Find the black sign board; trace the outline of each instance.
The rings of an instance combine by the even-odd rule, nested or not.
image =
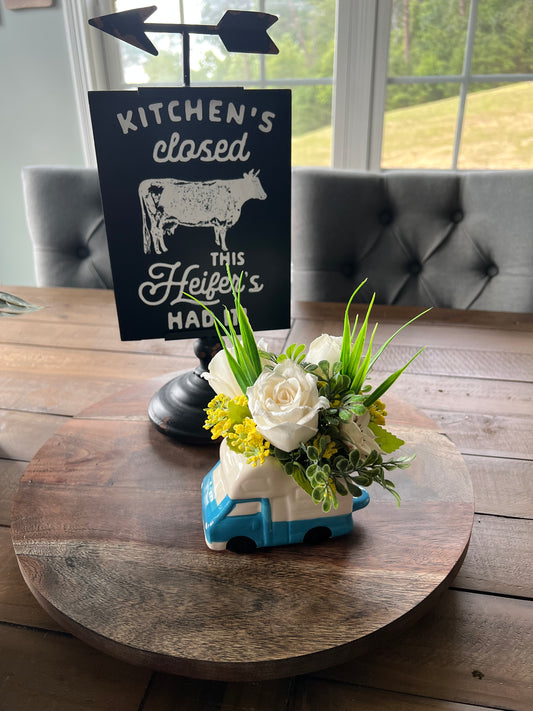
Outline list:
[[[255,331],[289,327],[290,309],[290,90],[177,88],[148,88],[135,91],[89,92],[89,99],[121,337],[124,341],[151,338],[191,338],[213,332],[211,316],[185,294],[192,294],[223,319],[223,306],[233,306],[226,264],[236,277],[243,272],[242,298]]]

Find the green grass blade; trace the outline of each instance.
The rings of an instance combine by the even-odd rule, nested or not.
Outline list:
[[[352,382],[356,377],[360,367],[360,362],[362,355],[366,338],[368,323],[370,314],[375,298],[375,294],[374,294],[368,307],[365,318],[353,346],[349,362],[349,372],[347,374],[350,378]]]
[[[351,350],[351,336],[349,319],[348,312],[346,308],[344,320],[343,334],[341,346],[340,361],[344,364],[348,364],[350,356]]]
[[[362,388],[368,372],[370,369],[370,362],[372,355],[372,344],[379,324],[376,323],[372,332],[365,357],[361,365],[358,370],[350,388],[353,392],[358,393]]]
[[[405,328],[416,320],[430,311],[432,310],[429,308],[419,314],[400,327],[381,347],[372,359],[370,364],[370,368],[372,367],[379,357],[388,346],[393,339]]]
[[[231,272],[228,264],[227,270],[234,299],[241,336],[243,345],[248,357],[248,361],[252,372],[258,377],[262,369],[259,353],[255,339],[254,333],[246,313],[241,304],[240,300],[243,275],[242,271],[239,280],[239,288],[236,290],[231,279]]]
[[[417,352],[404,366],[391,375],[384,381],[365,399],[363,404],[367,407],[369,407],[384,394],[406,369],[425,349],[425,347]]]
[[[193,296],[189,294],[184,292],[184,296],[185,296],[195,302],[199,305],[212,316],[217,333],[222,344],[224,347],[224,343],[220,333],[219,329],[221,329],[226,337],[231,340],[231,335],[223,322],[215,315],[213,311],[203,304],[200,300]],[[231,323],[230,319],[228,322]]]
[[[243,393],[246,394],[246,388],[256,380],[251,378],[249,369],[244,362],[238,362],[242,353],[241,351],[242,347],[239,341],[235,330],[231,321],[231,315],[226,307],[225,311],[228,322],[228,327],[206,306],[202,302],[192,295],[185,293],[186,297],[197,303],[211,315],[214,321],[214,326],[220,341],[223,347],[231,369]],[[237,358],[232,356],[227,345],[224,340],[224,336],[227,338],[234,350]]]
[[[341,346],[341,353],[340,358],[342,363],[348,363],[350,357],[352,341],[356,328],[358,320],[358,315],[356,315],[353,331],[350,330],[349,309],[354,298],[357,293],[362,287],[366,283],[367,279],[365,279],[353,292],[346,306],[345,311],[344,319],[343,340]]]

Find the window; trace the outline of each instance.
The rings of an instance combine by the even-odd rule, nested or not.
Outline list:
[[[531,38],[533,34],[533,4],[528,0],[393,0],[389,49],[387,89],[381,167],[485,169],[533,168],[533,55],[531,51]]]
[[[281,50],[278,56],[227,54],[218,38],[191,34],[191,83],[291,88],[293,92],[293,164],[366,169],[412,168],[533,168],[533,62],[530,39],[533,34],[533,4],[526,0],[264,0],[158,0],[158,10],[148,21],[217,24],[226,8],[267,11],[281,18],[268,32]],[[137,85],[182,83],[181,35],[149,35],[161,54],[156,58],[87,26],[87,18],[143,5],[139,0],[79,0],[65,5],[66,20],[70,35],[74,70],[78,78],[80,112],[88,162],[94,162],[86,98],[87,89],[126,89]]]
[[[253,88],[291,88],[293,97],[293,154],[297,164],[331,164],[331,119],[335,26],[335,0],[230,0],[203,0],[157,0],[157,10],[146,22],[216,25],[227,9],[262,11],[276,15],[280,19],[267,31],[280,50],[279,55],[264,55],[228,53],[217,36],[190,34],[191,86],[229,85]],[[88,28],[90,32],[103,35],[95,40],[101,46],[94,45],[91,51],[100,51],[104,59],[104,74],[98,81],[98,88],[126,89],[141,85],[181,85],[183,78],[181,34],[150,34],[150,39],[158,49],[157,57]],[[108,1],[92,3],[95,16],[140,7],[144,4],[138,0]]]

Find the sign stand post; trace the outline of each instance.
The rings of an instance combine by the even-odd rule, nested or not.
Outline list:
[[[182,442],[192,444],[204,444],[212,442],[211,435],[203,426],[205,419],[204,409],[214,396],[213,390],[206,379],[201,374],[206,371],[212,358],[222,347],[217,335],[209,337],[203,337],[196,340],[194,346],[194,353],[199,360],[199,364],[196,369],[180,374],[160,388],[151,399],[148,410],[149,418],[159,431]]]

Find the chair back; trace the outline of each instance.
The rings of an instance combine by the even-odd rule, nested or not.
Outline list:
[[[357,284],[368,277],[367,285],[357,294],[356,301],[368,302],[375,291],[377,303],[502,311],[533,312],[533,171],[395,171],[375,173],[330,169],[299,168],[293,171],[292,214],[293,299],[308,301],[346,301]]]
[[[27,222],[32,243],[37,284],[41,286],[62,286],[96,288],[112,288],[113,284],[103,214],[98,177],[96,169],[61,166],[36,165],[23,167],[22,180]]]

